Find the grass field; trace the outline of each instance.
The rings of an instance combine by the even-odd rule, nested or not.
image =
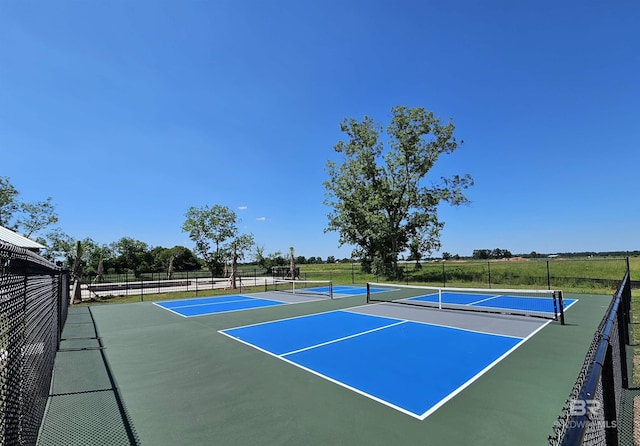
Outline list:
[[[586,259],[528,260],[512,260],[484,262],[471,261],[424,262],[418,270],[414,263],[400,262],[398,267],[403,274],[403,283],[421,283],[438,286],[453,286],[482,288],[493,287],[524,288],[540,288],[545,289],[550,286],[567,292],[609,294],[613,292],[626,271],[626,260],[619,258],[584,258]],[[302,279],[330,279],[337,283],[351,283],[384,282],[385,278],[371,274],[363,274],[358,264],[324,264],[320,265],[299,265]],[[640,257],[628,258],[632,278],[640,275]]]
[[[402,273],[402,278],[395,281],[410,284],[419,284],[439,286],[485,288],[560,289],[567,293],[612,294],[626,271],[627,261],[621,258],[583,258],[575,259],[483,261],[455,261],[423,263],[419,269],[412,263],[399,262],[398,268]],[[368,282],[385,282],[386,278],[372,274],[364,274],[358,263],[299,265],[301,279],[312,280],[332,280],[334,284],[364,284]],[[196,296],[196,291],[176,293],[145,294],[143,300],[159,300],[189,297]],[[632,280],[640,276],[640,257],[630,257],[629,264]],[[240,274],[246,277],[254,277],[264,272],[252,265],[247,265],[240,268]],[[103,299],[102,302],[132,302],[142,300],[139,295]],[[238,290],[208,290],[207,293],[212,295],[230,293]],[[260,287],[242,289],[247,292],[254,291],[262,291]]]

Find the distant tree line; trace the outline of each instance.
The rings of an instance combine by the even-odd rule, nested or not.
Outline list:
[[[502,259],[514,257],[513,256],[510,251],[505,249],[496,248],[492,250],[488,249],[477,249],[473,251],[472,259],[477,259],[484,260],[487,259]]]
[[[214,274],[227,274],[229,265],[233,268],[241,261],[269,271],[275,266],[286,266],[290,264],[292,254],[284,254],[280,251],[266,254],[263,247],[256,245],[251,234],[240,234],[238,228],[239,220],[233,211],[227,207],[218,205],[200,208],[190,207],[182,228],[196,244],[193,251],[183,246],[166,247],[153,247],[141,241],[126,236],[110,244],[99,244],[89,237],[78,241],[54,226],[58,219],[50,197],[38,202],[29,203],[20,201],[18,192],[7,177],[0,176],[0,225],[19,232],[46,246],[43,256],[66,267],[79,264],[85,274],[118,273],[133,272],[136,276],[143,272],[197,271],[207,268]],[[400,251],[419,266],[422,256],[440,247],[438,238],[440,223],[434,220],[433,234],[404,233],[405,237],[394,238],[390,257],[383,255],[384,249],[390,249],[386,243],[362,246],[354,251],[355,259],[366,270],[393,271]],[[443,252],[442,260],[474,259],[479,260],[506,259],[514,257],[508,249],[476,249],[470,258]],[[640,251],[586,252],[559,252],[551,254],[565,258],[597,256],[640,256]],[[329,255],[325,261],[320,257],[295,256],[294,263],[300,265],[347,263],[355,261],[349,258],[338,259]],[[333,197],[340,199],[332,205],[337,206],[329,228],[341,231],[341,244],[352,241],[346,235],[340,219],[347,203],[338,204],[340,200],[347,197]],[[452,198],[449,193],[457,196],[453,204],[465,203],[464,197],[458,194],[471,183],[463,180],[450,188],[440,190],[445,198]],[[545,258],[551,255],[534,252],[516,255],[525,258]],[[334,168],[332,175],[346,180],[338,170],[338,165],[329,164]],[[397,119],[404,118],[405,109],[398,109]],[[363,226],[358,231],[368,228],[368,223],[358,222]],[[339,143],[336,148],[341,150],[346,147]],[[376,264],[388,260],[391,264]],[[345,131],[350,126],[343,125]],[[374,166],[368,166],[375,172]]]
[[[448,252],[442,252],[442,260],[482,260],[507,259],[515,257],[533,259],[537,259],[553,257],[570,258],[601,257],[629,257],[640,256],[640,250],[628,251],[603,251],[599,252],[593,251],[569,252],[541,253],[534,251],[527,254],[512,254],[509,250],[497,248],[495,249],[479,249],[473,250],[472,256],[461,256],[457,254],[453,255]]]

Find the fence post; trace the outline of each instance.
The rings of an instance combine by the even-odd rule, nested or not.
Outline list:
[[[446,287],[446,277],[445,266],[445,262],[443,259],[442,266],[442,271],[443,283],[443,287]]]
[[[548,259],[546,262],[547,272],[548,291],[549,290],[551,290],[550,272],[550,264]]]
[[[488,288],[491,288],[491,274],[490,265],[490,261],[487,261],[488,273]]]
[[[602,385],[602,403],[604,415],[606,445],[618,445],[618,433],[617,426],[613,423],[617,418],[615,391],[614,366],[612,348],[610,343],[607,348],[602,367],[601,377]],[[623,356],[625,351],[620,351],[622,369],[626,369],[626,358]],[[624,383],[623,388],[628,388]]]
[[[352,284],[355,284],[354,271],[354,264],[352,260],[351,265],[351,272]]]
[[[409,283],[409,278],[407,270],[407,264],[405,259],[404,263],[403,274],[405,275],[406,281],[407,286]]]

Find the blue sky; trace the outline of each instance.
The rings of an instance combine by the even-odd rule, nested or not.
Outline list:
[[[468,207],[441,207],[443,251],[468,256],[476,249],[509,249],[512,253],[625,250],[637,250],[639,218],[635,172],[640,164],[640,26],[640,2],[635,0],[559,1],[271,1],[14,1],[0,0],[0,175],[9,177],[25,202],[52,197],[62,230],[78,240],[87,237],[104,244],[128,236],[155,246],[194,245],[180,229],[189,206],[227,205],[241,217],[241,231],[250,232],[267,253],[295,247],[297,255],[350,257],[351,247],[338,248],[338,234],[324,232],[329,210],[323,203],[326,160],[336,158],[332,147],[343,137],[338,128],[342,118],[370,116],[386,126],[393,106],[425,107],[443,120],[453,119],[461,149],[440,159],[425,181],[429,184],[444,176],[469,173],[475,180]]]

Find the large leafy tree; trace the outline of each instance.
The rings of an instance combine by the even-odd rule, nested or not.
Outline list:
[[[110,247],[115,255],[113,262],[115,271],[120,272],[132,271],[137,278],[143,272],[150,271],[153,260],[149,246],[144,242],[128,237],[124,237],[119,240],[111,244]]]
[[[253,237],[239,234],[237,225],[238,219],[234,211],[225,206],[217,205],[200,207],[190,207],[185,215],[186,219],[182,226],[182,230],[189,233],[189,237],[195,244],[195,250],[201,255],[212,274],[219,276],[223,271],[227,259],[238,260],[249,247],[253,245]]]
[[[172,248],[156,247],[152,248],[150,252],[153,259],[152,267],[152,271],[157,272],[166,272],[171,264],[173,271],[193,271],[201,269],[201,264],[191,250],[183,246],[175,246]]]
[[[452,122],[442,123],[431,112],[424,109],[398,106],[391,109],[392,117],[384,135],[382,126],[366,116],[361,122],[352,118],[343,120],[340,127],[347,139],[334,145],[335,152],[342,155],[342,163],[328,160],[326,168],[329,178],[324,184],[327,191],[325,202],[333,210],[329,213],[326,231],[338,231],[340,244],[354,245],[354,256],[360,258],[365,271],[393,276],[397,270],[397,261],[400,253],[410,250],[412,256],[419,257],[438,249],[440,245],[440,232],[445,224],[438,219],[437,208],[442,201],[456,206],[469,202],[463,191],[474,184],[470,175],[457,175],[426,184],[425,178],[441,154],[451,154],[458,146]]]

